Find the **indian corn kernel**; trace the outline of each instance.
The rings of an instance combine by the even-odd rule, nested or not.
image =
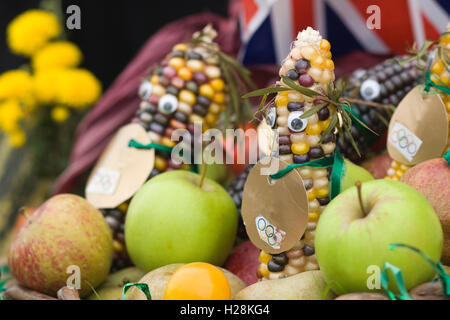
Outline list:
[[[325,157],[333,157],[336,139],[335,134],[331,133],[320,143],[321,135],[327,129],[334,111],[332,107],[326,106],[317,113],[305,119],[301,119],[300,116],[317,104],[321,103],[292,90],[280,92],[275,98],[276,118],[274,125],[279,134],[279,149],[280,159],[290,163],[303,163],[316,160]],[[315,229],[321,213],[329,202],[329,182],[331,170],[326,168],[301,167],[296,169],[301,174],[307,193],[308,203],[308,220],[306,232],[293,248],[280,254],[272,255],[262,250],[259,258],[260,262],[257,272],[259,279],[269,280],[287,277],[309,270],[315,270],[319,268],[315,254],[314,245]],[[334,65],[330,58],[330,43],[321,37],[319,33],[311,28],[307,29],[299,33],[289,55],[284,61],[280,70],[280,76],[286,76],[302,85],[318,92],[326,92],[328,83],[334,80]]]
[[[430,70],[431,74],[430,78],[435,84],[441,85],[450,86],[450,76],[444,65],[444,62],[440,58],[436,52],[435,54],[434,61],[432,62]],[[402,164],[394,160],[391,164],[390,168],[388,169],[386,179],[395,180],[399,180],[404,173],[410,168],[412,167],[405,164]],[[449,129],[450,127],[450,96],[442,91],[440,94],[446,108],[448,121],[449,121]],[[445,36],[439,41],[439,45],[447,49],[450,49],[450,36]],[[447,147],[445,151],[450,150],[450,129],[449,134]],[[450,27],[448,27],[446,32],[450,32]]]

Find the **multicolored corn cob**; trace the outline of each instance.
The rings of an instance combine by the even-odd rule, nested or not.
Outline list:
[[[201,33],[194,34],[195,42],[177,44],[158,67],[154,68],[150,75],[144,79],[139,89],[139,95],[142,99],[133,122],[141,125],[147,131],[152,142],[173,148],[177,142],[171,140],[172,132],[177,129],[187,129],[192,136],[194,129],[194,123],[201,123],[203,132],[210,128],[216,127],[230,100],[230,94],[218,52],[209,48],[217,45],[212,42],[217,32],[208,25]],[[102,210],[115,235],[114,239],[115,257],[113,264],[113,269],[120,269],[130,264],[123,238],[123,227],[126,211],[126,204],[122,204],[123,210],[119,208]],[[149,179],[162,172],[178,169],[191,169],[190,165],[177,163],[172,161],[170,152],[155,150],[155,163]]]
[[[359,69],[353,72],[349,80],[350,84],[350,89],[344,94],[352,98],[356,98],[362,100],[375,102],[383,104],[396,106],[411,89],[418,83],[418,79],[421,72],[417,67],[415,60],[401,66],[396,62],[408,58],[408,56],[398,56],[387,60],[368,70]],[[338,139],[338,148],[342,155],[353,162],[357,163],[362,161],[369,150],[370,146],[378,141],[376,136],[364,129],[360,129],[356,124],[353,124],[351,130],[353,138],[361,154],[361,157],[355,152],[350,139],[345,132],[343,139]],[[381,136],[387,131],[391,113],[384,109],[358,104],[353,104],[352,109],[366,125]]]
[[[172,147],[176,144],[171,138],[172,132],[177,129],[186,129],[193,133],[195,123],[202,123],[203,131],[215,126],[220,117],[221,112],[225,110],[228,99],[226,84],[219,63],[218,57],[209,53],[204,47],[185,43],[174,46],[172,51],[163,62],[161,66],[155,69],[150,77],[143,82],[139,90],[142,100],[135,120],[147,130],[152,142]],[[182,169],[183,165],[174,163],[170,158],[170,154],[156,150],[155,165],[152,176],[167,170]],[[202,40],[206,42],[211,42],[215,36],[215,31],[209,29],[209,32],[203,31]]]
[[[430,69],[431,77],[430,77],[433,82],[439,85],[450,87],[450,75],[448,71],[449,67],[448,62],[443,61],[442,57],[436,52],[435,52],[433,61]],[[404,173],[410,168],[412,167],[394,160],[391,165],[387,172],[385,179],[394,180],[399,180]],[[440,94],[442,98],[446,108],[449,125],[449,130],[450,128],[450,95],[441,92]],[[438,45],[446,50],[450,50],[450,35],[446,35],[439,40]],[[450,149],[450,130],[449,131],[448,144],[446,150]],[[450,32],[450,25],[447,29],[447,32]]]
[[[113,236],[113,248],[114,252],[113,257],[113,263],[111,269],[112,272],[114,272],[130,266],[133,265],[132,264],[125,247],[125,239],[124,235],[125,223],[125,217],[128,207],[128,203],[122,203],[118,208],[114,209],[105,209],[101,210],[104,216],[106,221],[112,232]]]
[[[335,111],[333,106],[325,106],[316,113],[305,119],[299,118],[302,114],[324,101],[318,101],[293,90],[279,92],[275,99],[276,111],[276,118],[273,122],[279,133],[279,158],[289,163],[303,163],[325,157],[332,157],[336,146],[336,137],[333,131],[321,142],[321,135],[330,125],[331,117]],[[307,229],[302,239],[299,240],[293,248],[286,252],[274,256],[261,250],[259,267],[257,272],[259,279],[278,279],[306,271],[319,269],[314,248],[315,229],[321,213],[330,200],[329,193],[329,183],[331,170],[326,168],[301,167],[297,169],[303,179],[308,196],[309,208]],[[301,85],[317,92],[327,93],[327,85],[335,80],[334,64],[331,58],[330,43],[321,37],[318,32],[309,27],[298,34],[288,57],[283,61],[279,76],[286,76]]]

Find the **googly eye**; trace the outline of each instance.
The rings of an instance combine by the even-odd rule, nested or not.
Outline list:
[[[276,109],[275,107],[271,107],[268,112],[266,116],[266,120],[270,127],[273,128],[275,126],[277,114],[276,113]]]
[[[177,109],[178,105],[178,100],[175,96],[170,94],[166,94],[160,98],[158,104],[158,108],[161,113],[168,114],[174,113]]]
[[[301,119],[300,116],[304,113],[300,111],[290,112],[288,119],[288,127],[291,131],[296,132],[301,132],[305,130],[308,122],[307,119]]]
[[[147,80],[145,80],[145,81],[141,83],[139,90],[139,95],[143,100],[147,100],[150,96],[152,92],[153,86],[151,82]]]
[[[381,89],[380,88],[380,84],[376,81],[372,79],[366,79],[361,85],[360,90],[360,94],[363,99],[369,101],[371,101],[379,97]]]

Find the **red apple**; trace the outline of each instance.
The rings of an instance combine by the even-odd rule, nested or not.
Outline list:
[[[65,194],[54,196],[39,207],[20,229],[13,239],[8,252],[8,262],[12,275],[22,284],[27,287],[55,297],[57,292],[62,286],[80,283],[79,292],[82,297],[91,292],[91,286],[95,287],[101,283],[108,275],[112,259],[112,237],[111,232],[101,213],[84,199],[76,195]],[[79,281],[75,278],[79,275]]]
[[[382,179],[386,177],[387,173],[387,171],[390,167],[392,160],[392,159],[387,152],[384,153],[379,155],[373,158],[367,160],[362,163],[361,166],[367,170],[373,175],[375,179]]]
[[[450,264],[450,168],[447,161],[442,158],[438,158],[423,162],[410,169],[401,177],[401,181],[411,186],[421,193],[430,203],[439,217],[444,233],[444,244],[442,260],[443,264]]]
[[[239,277],[248,285],[253,284],[257,282],[257,278],[256,271],[260,263],[258,258],[260,251],[257,247],[254,246],[252,242],[246,241],[235,248],[225,264],[225,268],[233,273]]]

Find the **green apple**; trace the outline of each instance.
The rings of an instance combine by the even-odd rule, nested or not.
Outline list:
[[[151,179],[136,193],[131,202],[126,216],[125,227],[125,239],[128,252],[135,265],[145,271],[150,271],[156,268],[173,263],[206,262],[216,265],[222,265],[232,249],[236,235],[238,223],[238,214],[234,202],[223,187],[206,177],[201,188],[199,187],[201,178],[198,174],[181,170],[165,172]]]
[[[341,181],[341,192],[342,192],[354,186],[356,181],[365,182],[369,181],[374,180],[374,177],[364,168],[354,164],[350,161],[344,158],[344,172]]]
[[[417,248],[424,252],[435,261],[439,261],[441,257],[443,244],[443,232],[438,218],[434,210],[424,197],[414,189],[398,181],[382,180],[375,180],[362,184],[361,191],[361,205],[358,196],[358,188],[354,187],[347,190],[333,199],[323,212],[317,226],[315,242],[316,254],[320,268],[326,280],[337,294],[353,292],[367,292],[375,289],[369,287],[370,281],[369,277],[375,274],[373,266],[378,266],[380,271],[386,261],[401,269],[407,290],[433,278],[434,272],[428,263],[417,254],[403,248],[398,248],[393,251],[389,249],[389,245],[396,243],[406,244]]]
[[[224,164],[213,163],[207,165],[206,177],[218,183],[223,186],[226,185],[229,180],[230,176],[229,171],[226,165]]]
[[[135,267],[129,267],[116,272],[109,275],[103,283],[98,287],[95,290],[91,295],[86,298],[89,300],[121,300],[123,287],[126,284],[132,282],[137,282],[141,277],[145,275],[145,272]]]

